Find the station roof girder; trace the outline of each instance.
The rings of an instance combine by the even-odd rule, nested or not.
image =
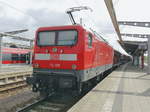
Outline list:
[[[121,25],[135,26],[140,27],[146,27],[150,28],[150,22],[145,22],[131,21],[118,21],[118,24]]]
[[[128,36],[132,38],[132,37],[143,38],[149,38],[150,36],[150,34],[135,34],[125,33],[121,33],[122,36]]]

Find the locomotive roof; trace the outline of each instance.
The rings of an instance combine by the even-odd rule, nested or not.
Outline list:
[[[43,30],[54,29],[58,30],[56,29],[63,29],[67,28],[65,29],[72,28],[84,28],[82,26],[77,24],[78,25],[69,25],[57,26],[43,27],[38,28],[37,32],[38,31],[41,30],[39,31]]]

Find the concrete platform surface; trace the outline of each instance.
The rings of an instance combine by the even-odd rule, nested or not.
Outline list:
[[[0,66],[0,75],[3,74],[15,72],[29,71],[32,71],[32,66],[31,65],[23,64],[8,64],[10,65],[6,64],[7,65],[2,64],[4,65]]]
[[[129,64],[125,64],[127,65],[124,65],[113,72],[102,81],[93,89],[85,96],[71,108],[68,112],[150,112],[150,75],[148,75],[141,70],[142,69],[136,68],[134,67]]]

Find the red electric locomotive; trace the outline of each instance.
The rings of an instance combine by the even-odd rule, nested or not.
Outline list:
[[[27,49],[15,48],[2,48],[2,64],[12,64],[25,63],[30,60],[29,56],[30,57],[29,55],[31,51],[32,50]]]
[[[33,91],[36,92],[38,91],[43,94],[47,94],[52,91],[56,91],[62,89],[68,89],[73,91],[75,90],[79,92],[79,94],[82,90],[84,85],[90,80],[94,78],[96,79],[97,78],[101,77],[102,73],[112,68],[113,64],[114,51],[113,48],[100,38],[95,35],[95,34],[88,31],[86,29],[79,25],[71,25],[67,26],[47,27],[39,28],[36,33],[33,60],[33,76],[27,78],[27,83],[33,85]]]

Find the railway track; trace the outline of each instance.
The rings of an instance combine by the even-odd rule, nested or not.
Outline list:
[[[28,105],[21,109],[16,112],[65,112],[72,106],[74,106],[72,105],[76,103],[74,102],[77,102],[79,98],[71,96],[72,95],[64,95],[62,96],[54,94],[55,95],[51,95],[50,97],[43,99],[41,99],[29,105]]]
[[[78,96],[74,95],[76,94],[71,94],[67,93],[63,94],[61,92],[58,94],[53,94],[46,98],[42,99],[39,100],[31,104],[29,104],[26,106],[18,110],[17,112],[65,112],[69,109],[87,93],[94,87],[95,87],[96,84],[94,84],[90,86],[88,90],[85,91],[82,95]],[[105,79],[105,75],[106,76],[110,73],[105,73],[104,76]],[[102,78],[101,80],[103,80]]]
[[[35,106],[45,101],[47,99],[45,98],[43,99],[39,99],[41,100],[36,101],[33,103],[26,106],[21,109],[20,109],[16,112],[26,112],[30,110]]]

